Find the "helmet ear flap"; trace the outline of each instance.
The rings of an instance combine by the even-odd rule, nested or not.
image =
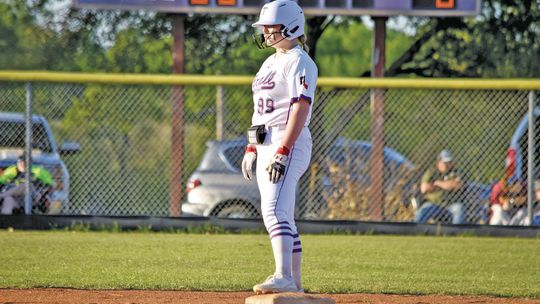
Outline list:
[[[289,31],[293,34],[296,33],[297,30],[298,32],[299,26],[298,25],[296,26]]]
[[[289,30],[287,27],[283,26],[282,28],[282,32],[281,32],[284,37],[290,40],[291,34],[294,34],[297,30],[298,32],[299,26],[295,26],[293,29]]]
[[[289,30],[285,25],[281,25],[280,32],[282,36],[288,39],[290,37]]]

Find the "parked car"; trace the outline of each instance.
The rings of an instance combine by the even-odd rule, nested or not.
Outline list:
[[[207,148],[198,167],[188,180],[186,191],[188,200],[182,204],[182,214],[189,216],[212,216],[238,218],[260,217],[260,196],[256,181],[249,182],[244,179],[241,170],[241,165],[247,140],[242,139],[235,140],[213,141],[206,142]]]
[[[529,113],[526,113],[519,122],[511,138],[509,146],[507,150],[505,164],[505,175],[506,181],[510,184],[526,183],[528,174],[528,145],[529,117]],[[540,121],[540,106],[538,106],[532,111],[535,118],[535,156],[533,172],[535,178],[540,177]],[[494,182],[491,186],[491,203],[494,204],[500,191],[501,182]]]
[[[80,150],[80,145],[75,142],[65,142],[59,147],[57,147],[56,141],[47,121],[43,116],[32,115],[32,164],[44,166],[51,174],[55,182],[53,192],[49,195],[50,205],[47,210],[35,210],[50,214],[58,213],[69,205],[69,193],[70,179],[67,167],[60,156],[76,153]],[[25,116],[21,113],[0,112],[0,171],[16,163],[18,156],[22,154],[25,149]]]
[[[371,159],[371,153],[372,145],[369,141],[351,140],[341,137],[337,139],[328,153],[327,162],[331,162],[340,165],[345,165],[352,168],[353,178],[357,182],[361,183],[366,187],[371,184],[371,176],[369,170]],[[412,171],[415,167],[405,156],[391,148],[385,146],[384,151],[384,159],[383,161],[385,170],[383,173],[383,178],[385,191],[391,189],[399,180],[403,174],[396,174],[398,170],[405,170]]]
[[[241,164],[247,142],[244,138],[235,140],[211,141],[207,142],[207,149],[198,167],[188,180],[187,189],[187,201],[183,203],[182,208],[183,215],[190,216],[210,216],[240,218],[260,217],[260,196],[256,181],[249,182],[244,179],[241,172]],[[353,159],[357,168],[354,179],[359,183],[369,184],[370,177],[359,167],[367,167],[372,144],[368,142],[339,138],[332,146],[327,155],[328,161],[344,165],[348,160]],[[400,169],[406,167],[410,169],[414,167],[405,157],[396,151],[389,148],[384,148],[384,162],[386,168]],[[399,174],[391,170],[385,170],[385,189],[392,187],[399,178]],[[325,188],[331,187],[327,176],[323,176],[323,184]],[[327,168],[322,168],[327,172]]]
[[[524,181],[527,179],[528,153],[528,130],[529,118],[527,112],[519,123],[511,139],[509,147],[507,151],[506,162],[505,162],[507,175],[510,181],[516,182],[519,181]],[[540,171],[540,155],[539,151],[540,143],[540,105],[533,110],[535,118],[535,138],[536,145],[535,166],[534,171],[537,176]]]

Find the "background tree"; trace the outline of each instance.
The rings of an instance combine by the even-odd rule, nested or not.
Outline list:
[[[474,18],[411,18],[409,26],[417,29],[416,40],[411,46],[397,61],[393,62],[387,72],[391,75],[411,75],[431,77],[540,77],[540,29],[537,22],[540,17],[540,2],[536,0],[520,0],[516,1],[500,0],[484,0],[481,15]]]

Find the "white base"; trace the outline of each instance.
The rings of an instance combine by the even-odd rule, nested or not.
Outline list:
[[[245,304],[335,304],[335,301],[333,299],[325,298],[316,295],[312,295],[301,293],[275,293],[273,294],[257,295],[246,298]]]

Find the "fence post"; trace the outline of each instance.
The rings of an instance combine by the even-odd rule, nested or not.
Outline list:
[[[169,189],[169,215],[173,217],[177,217],[181,215],[181,207],[184,194],[183,190],[184,182],[184,134],[185,130],[184,109],[184,87],[176,84],[172,89],[172,106],[171,149],[171,173]],[[173,14],[172,17],[173,30],[172,28],[173,44],[173,70],[174,74],[184,74],[185,47],[184,43],[185,39],[185,15],[181,14]]]
[[[529,112],[528,123],[529,121],[528,130],[528,195],[528,215],[527,213],[529,225],[532,225],[533,221],[533,203],[535,199],[534,184],[535,176],[535,150],[535,116],[534,112],[536,105],[536,98],[535,91],[530,91],[529,96]]]
[[[384,183],[383,178],[384,164],[384,89],[381,88],[371,89],[371,109],[372,121],[371,125],[372,129],[371,138],[372,143],[371,156],[371,185],[370,194],[371,213],[370,220],[375,221],[382,221],[384,218]],[[375,28],[372,61],[372,68],[371,77],[384,77],[385,65],[385,51],[386,25],[387,17],[374,17]]]
[[[32,173],[31,171],[32,161],[32,114],[33,92],[32,83],[26,83],[26,104],[25,131],[25,149],[26,153],[25,160],[25,170],[26,174],[25,179],[25,194],[24,207],[26,216],[32,214],[32,190],[31,186],[32,180]]]
[[[224,99],[223,86],[220,85],[216,87],[216,139],[219,141],[223,140],[224,130],[223,126],[224,118]]]

